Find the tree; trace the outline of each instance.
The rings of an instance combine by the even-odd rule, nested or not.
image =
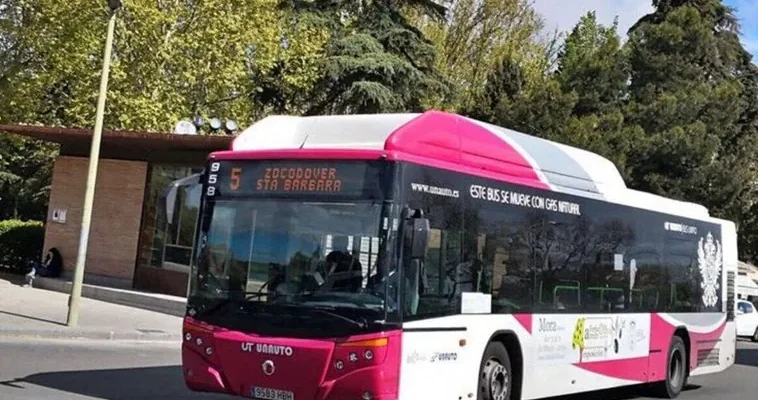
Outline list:
[[[527,0],[489,0],[485,1],[465,0],[448,0],[443,2],[449,9],[449,18],[443,21],[433,19],[410,13],[412,19],[434,44],[437,52],[437,67],[453,86],[452,97],[438,99],[434,105],[439,108],[448,108],[452,110],[473,109],[484,90],[488,75],[506,57],[522,64],[529,79],[539,76],[545,69],[545,53],[550,50],[549,43],[541,43],[538,36],[543,27],[543,21]]]
[[[621,41],[617,33],[617,21],[610,27],[600,26],[594,12],[590,12],[582,18],[569,35],[559,56],[557,78],[564,92],[576,92],[578,97],[573,114],[580,117],[619,109],[626,94],[629,75],[626,55],[621,46]]]
[[[560,137],[563,130],[569,123],[576,98],[575,94],[563,92],[555,79],[545,71],[542,75],[529,80],[524,64],[506,56],[489,75],[483,93],[473,108],[463,112],[474,118],[543,138],[553,138]]]
[[[195,115],[235,118],[242,124],[249,124],[257,114],[251,97],[262,90],[256,78],[277,68],[284,85],[305,91],[316,77],[316,61],[321,54],[327,33],[311,26],[292,24],[292,14],[276,8],[276,0],[213,0],[195,1],[163,0],[158,2],[142,0],[127,0],[118,18],[106,113],[106,126],[115,129],[170,130],[177,120]],[[0,91],[6,100],[0,107],[0,121],[27,122],[84,127],[93,125],[101,66],[107,6],[83,0],[60,1],[50,0],[1,0],[8,4],[2,14],[14,22],[0,24],[0,37],[15,50],[0,60]],[[283,47],[284,38],[291,44]]]
[[[558,57],[555,78],[563,92],[575,96],[571,117],[563,128],[559,130],[553,136],[554,140],[591,151],[610,159],[617,167],[624,178],[630,178],[630,168],[627,155],[637,144],[642,136],[641,128],[626,120],[623,111],[628,91],[629,70],[627,54],[618,35],[616,21],[610,28],[599,24],[593,11],[584,15],[570,33]]]
[[[54,155],[54,146],[36,141],[25,140],[15,136],[0,134],[0,220],[12,218],[27,220],[45,220],[45,215]]]
[[[630,103],[626,113],[629,121],[642,127],[645,133],[645,140],[629,154],[633,164],[632,184],[635,188],[706,205],[713,215],[737,221],[744,220],[755,199],[756,113],[756,69],[750,62],[750,56],[740,45],[737,35],[737,25],[730,9],[717,0],[660,0],[654,13],[641,19],[630,31],[629,49],[631,70]]]
[[[266,101],[267,78],[275,78],[279,89],[287,95],[307,91],[317,76],[317,60],[322,55],[328,32],[316,26],[295,23],[292,13],[275,8],[277,0],[162,0],[158,1],[126,0],[118,16],[104,126],[113,129],[170,131],[178,120],[196,115],[232,118],[244,126],[272,111],[271,102]],[[92,127],[94,123],[107,19],[106,3],[87,0],[0,0],[0,123],[34,123],[72,127]],[[47,195],[44,189],[50,179],[54,147],[0,134],[0,195],[3,199],[0,217],[43,218]]]
[[[319,65],[320,75],[310,93],[311,105],[304,114],[333,114],[399,112],[418,112],[424,110],[424,100],[442,94],[447,88],[435,68],[435,52],[433,46],[402,12],[403,7],[407,7],[421,14],[439,19],[444,18],[445,9],[430,0],[418,0],[403,2],[388,0],[362,2],[317,0],[312,2],[296,1],[285,3],[286,8],[292,10],[300,17],[317,20],[331,32],[325,57]]]

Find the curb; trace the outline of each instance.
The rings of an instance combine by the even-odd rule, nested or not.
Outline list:
[[[63,330],[27,329],[23,330],[5,329],[0,329],[0,338],[28,338],[60,340],[73,339],[78,339],[108,341],[130,341],[151,342],[174,343],[179,343],[183,340],[181,334],[133,331],[121,332],[102,330]]]
[[[87,284],[83,284],[82,289],[82,297],[106,302],[165,314],[180,317],[184,317],[186,310],[186,299],[179,297],[174,297],[154,295],[148,295],[144,293],[114,288],[94,286]],[[49,290],[67,294],[71,292],[72,282],[40,277],[35,279],[34,288]]]

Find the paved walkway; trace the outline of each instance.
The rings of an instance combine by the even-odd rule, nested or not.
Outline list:
[[[0,337],[33,337],[53,339],[73,339],[77,338],[110,340],[181,341],[182,318],[157,312],[110,303],[82,297],[80,304],[79,326],[75,328],[66,327],[69,294],[40,289],[22,287],[20,282],[12,278],[0,276]]]

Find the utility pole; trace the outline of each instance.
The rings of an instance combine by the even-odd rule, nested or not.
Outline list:
[[[108,6],[110,10],[101,79],[96,114],[95,127],[92,140],[82,219],[77,260],[74,272],[72,288],[69,300],[69,306],[67,320],[67,326],[74,327],[78,326],[79,310],[90,229],[101,141],[106,98],[116,17],[116,13],[121,7],[121,0],[107,0]]]

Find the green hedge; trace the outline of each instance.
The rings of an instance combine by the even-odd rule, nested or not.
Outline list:
[[[42,248],[44,244],[44,226],[42,222],[36,221],[5,220],[0,222],[0,267],[8,268],[19,271],[26,271],[32,263],[40,260],[42,255]]]

